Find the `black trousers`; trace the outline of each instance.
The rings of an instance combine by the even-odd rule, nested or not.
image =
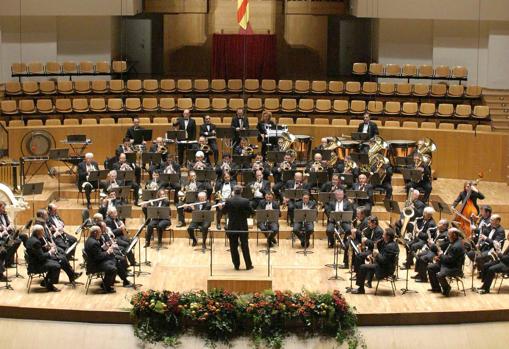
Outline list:
[[[147,242],[151,240],[154,229],[157,229],[158,237],[158,243],[162,242],[163,231],[172,223],[168,220],[164,219],[161,220],[157,219],[151,219],[147,226],[146,238]]]
[[[428,250],[428,251],[417,256],[416,260],[415,269],[415,270],[418,275],[419,279],[423,280],[423,281],[427,282],[428,279],[427,274],[427,267],[429,263],[431,263],[436,255],[434,252]]]
[[[301,242],[301,245],[307,245],[309,248],[309,241],[310,237],[314,230],[314,223],[312,222],[302,222],[298,223],[294,223],[293,226],[293,233],[298,237]]]
[[[259,231],[264,231],[264,233],[265,237],[270,240],[275,240],[276,237],[279,231],[279,226],[278,222],[262,222],[258,224]]]
[[[114,283],[117,273],[117,266],[116,261],[113,257],[109,259],[103,261],[98,265],[96,270],[104,273],[103,286],[105,289],[113,287]]]
[[[216,207],[216,223],[219,224],[220,224],[222,218],[225,213],[224,208],[222,208]]]
[[[4,259],[5,265],[6,266],[8,267],[14,264],[15,260],[15,255],[21,243],[21,239],[15,239],[12,244],[8,247],[6,247]],[[0,267],[1,268],[4,266]]]
[[[252,266],[252,263],[250,255],[248,234],[244,233],[228,233],[228,236],[232,261],[235,268],[238,269],[240,265],[240,258],[238,250],[239,242],[243,256],[246,267],[247,268]]]
[[[335,229],[337,224],[333,221],[329,221],[326,228],[326,233],[328,240],[329,247],[330,246],[334,244],[334,239]],[[340,224],[344,232],[348,232],[351,228],[350,224],[344,223]]]
[[[0,274],[3,274],[5,271],[5,262],[7,251],[5,249],[1,249],[3,250],[0,250]]]
[[[184,144],[179,143],[177,146],[178,154],[178,161],[180,166],[182,166],[184,162],[184,157],[185,151],[186,149],[190,149],[190,145],[186,143]],[[188,160],[188,161],[193,159],[185,159]]]
[[[194,210],[190,207],[185,207],[187,208],[180,207],[182,208],[178,208],[177,211],[178,221],[184,223],[185,223],[185,213],[183,212],[191,212]]]
[[[509,266],[501,262],[494,261],[490,261],[483,265],[482,276],[483,285],[481,287],[487,292],[489,292],[494,278],[497,273],[509,273]]]
[[[360,267],[365,264],[366,260],[366,259],[370,254],[371,256],[372,251],[364,251],[357,254],[355,255],[353,259],[353,269],[355,273],[359,273]]]
[[[65,252],[72,245],[77,241],[76,237],[66,233],[64,233],[65,235],[65,239],[60,235],[61,236],[54,237],[54,241],[58,248],[63,250]],[[71,251],[67,258],[70,258],[74,256],[76,248],[75,250]]]
[[[391,199],[392,197],[393,190],[392,185],[390,182],[385,182],[387,183],[382,183],[379,185],[374,186],[374,189],[383,189],[385,192],[385,199]]]
[[[49,288],[58,282],[61,266],[59,262],[57,260],[51,259],[46,260],[46,261],[43,266],[43,270],[47,272],[46,276],[44,280],[46,284],[46,287]]]
[[[70,282],[71,281],[75,278],[74,277],[75,273],[66,257],[65,256],[61,256],[63,257],[57,258],[55,257],[54,261],[55,260],[59,263],[60,267],[66,274]]]
[[[208,141],[208,145],[209,145],[211,150],[213,154],[214,159],[214,163],[217,163],[219,159],[218,152],[218,148],[216,139],[209,139]]]
[[[417,251],[421,249],[426,243],[425,241],[421,240],[415,240],[406,245],[405,244],[406,252],[406,260],[405,264],[408,268],[414,264],[413,259]]]
[[[92,181],[94,182],[85,182],[79,183],[78,186],[79,192],[80,192],[84,191],[85,193],[87,204],[90,204],[91,200],[91,193],[94,189],[98,188],[98,182],[96,181]],[[83,183],[84,183],[84,187],[83,184]]]
[[[371,283],[376,270],[376,265],[374,264],[362,264],[360,266],[356,276],[356,285],[360,287],[358,288],[362,290],[364,289],[364,285],[366,280],[370,283]]]
[[[431,285],[432,290],[437,291],[449,291],[450,287],[445,277],[452,276],[457,276],[461,275],[461,269],[450,268],[443,266],[437,263],[432,264],[428,265],[427,269],[428,271],[429,281]]]
[[[207,240],[208,232],[210,226],[210,222],[200,222],[202,223],[195,222],[191,222],[187,229],[190,239],[195,240],[196,240],[195,233],[195,229],[199,229],[202,234],[202,244],[205,245]]]

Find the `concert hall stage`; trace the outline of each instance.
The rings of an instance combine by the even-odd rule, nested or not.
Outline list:
[[[319,221],[315,225],[316,238],[313,253],[306,256],[296,253],[300,249],[297,243],[292,249],[288,225],[281,220],[281,241],[270,258],[270,275],[273,289],[287,289],[298,292],[303,289],[322,291],[337,289],[344,293],[348,302],[356,307],[360,325],[389,325],[434,324],[498,321],[509,321],[509,280],[505,280],[500,293],[496,294],[500,280],[489,295],[480,295],[471,291],[471,263],[466,263],[464,281],[466,296],[453,285],[453,292],[450,298],[428,292],[429,284],[417,283],[410,279],[408,288],[419,292],[402,295],[399,290],[405,286],[405,271],[399,270],[398,292],[394,298],[388,282],[381,282],[378,295],[374,296],[374,289],[366,289],[366,295],[353,295],[344,292],[350,284],[348,270],[340,269],[339,274],[344,280],[329,280],[334,274],[334,270],[324,265],[333,262],[333,250],[328,249],[320,214]],[[12,280],[13,291],[0,289],[0,317],[109,323],[129,323],[129,300],[135,291],[123,288],[116,283],[116,294],[103,294],[99,292],[98,281],[93,282],[88,295],[81,284],[75,289],[60,283],[57,287],[63,290],[59,293],[48,293],[39,286],[39,280],[34,280],[30,295],[26,291],[26,268],[23,262],[23,247],[19,247],[20,264],[19,271],[25,278],[16,278]],[[142,271],[151,273],[135,278],[141,289],[176,290],[206,289],[210,271],[210,251],[203,253],[190,246],[184,228],[175,228],[175,239],[170,245],[167,235],[164,242],[164,250],[148,249],[148,259],[152,262],[151,266],[142,265]],[[266,248],[263,240],[257,245],[256,234],[251,232],[250,247],[255,269],[235,271],[231,264],[230,256],[224,241],[224,232],[217,232],[214,240],[212,269],[214,277],[241,279],[267,279],[267,254],[258,251]],[[505,183],[483,182],[478,187],[487,198],[482,203],[492,204],[494,213],[502,213],[502,225],[506,225],[509,218],[509,189]],[[76,202],[76,188],[71,183],[63,183],[61,188],[60,213],[68,225],[68,231],[73,232],[80,220],[81,202]],[[450,204],[462,187],[462,180],[440,179],[434,182],[433,195]],[[47,182],[46,190],[35,198],[36,208],[45,207],[49,200],[56,198],[56,182],[45,177],[33,179]],[[129,231],[134,232],[141,222],[139,207],[133,211],[137,218],[128,220]],[[385,221],[390,216],[379,202],[372,211]],[[396,186],[395,195],[399,201],[404,201],[405,195],[401,187]],[[17,225],[24,223],[24,219],[32,214],[32,209],[18,216]],[[81,244],[76,254],[81,262]],[[61,282],[67,282],[66,275],[61,273]],[[480,280],[474,279],[474,286],[480,286]],[[15,269],[9,269],[9,276],[13,276]],[[84,283],[86,279],[84,275],[78,280]],[[172,204],[172,216],[176,214]],[[177,223],[172,218],[172,227]],[[144,260],[144,249],[140,258]],[[400,265],[404,256],[401,252]]]

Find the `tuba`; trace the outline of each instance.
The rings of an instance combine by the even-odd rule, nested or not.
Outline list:
[[[377,135],[370,141],[370,149],[369,147],[368,155],[370,159],[374,156],[378,154],[383,150],[389,149],[388,148],[388,143],[384,141],[382,137],[381,137]]]
[[[418,142],[417,152],[422,156],[422,160],[424,164],[429,165],[431,165],[432,157],[432,153],[437,150],[437,146],[431,138],[426,137],[421,140],[423,142]]]
[[[376,153],[376,154],[369,158],[369,167],[371,171],[372,174],[376,173],[379,177],[381,183],[385,179],[386,173],[384,166],[389,164],[389,159],[381,154],[380,153]]]
[[[328,140],[327,146],[323,149],[327,150],[331,150],[331,156],[327,163],[328,167],[334,167],[336,164],[338,160],[336,149],[341,146],[341,141],[339,137],[329,137]]]
[[[293,149],[292,148],[293,143],[297,140],[296,136],[288,132],[283,132],[278,140],[278,144],[279,148],[280,151],[284,151],[292,157],[292,159],[293,159],[297,158],[297,152]]]
[[[348,157],[344,162],[345,163],[344,168],[344,172],[347,173],[352,173],[352,170],[357,168],[358,166],[356,162],[350,159],[352,158]]]

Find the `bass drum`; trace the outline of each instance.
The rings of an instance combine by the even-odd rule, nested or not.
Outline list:
[[[23,156],[41,157],[48,156],[50,149],[55,148],[55,141],[52,135],[48,132],[44,130],[35,130],[25,134],[22,139],[21,146],[21,151]]]

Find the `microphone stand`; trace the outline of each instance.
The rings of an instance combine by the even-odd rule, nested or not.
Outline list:
[[[409,273],[410,267],[409,265],[406,269],[405,286],[405,287],[400,290],[402,292],[402,296],[403,295],[407,293],[418,293],[418,291],[409,289],[408,287],[409,279]],[[409,248],[408,245],[407,248]]]
[[[332,265],[326,265],[332,267],[335,269],[335,275],[331,277],[328,278],[328,280],[343,280],[345,279],[338,275],[339,259],[339,239],[337,239],[338,236],[336,232],[334,234],[334,251],[333,256],[334,254],[334,260]]]

